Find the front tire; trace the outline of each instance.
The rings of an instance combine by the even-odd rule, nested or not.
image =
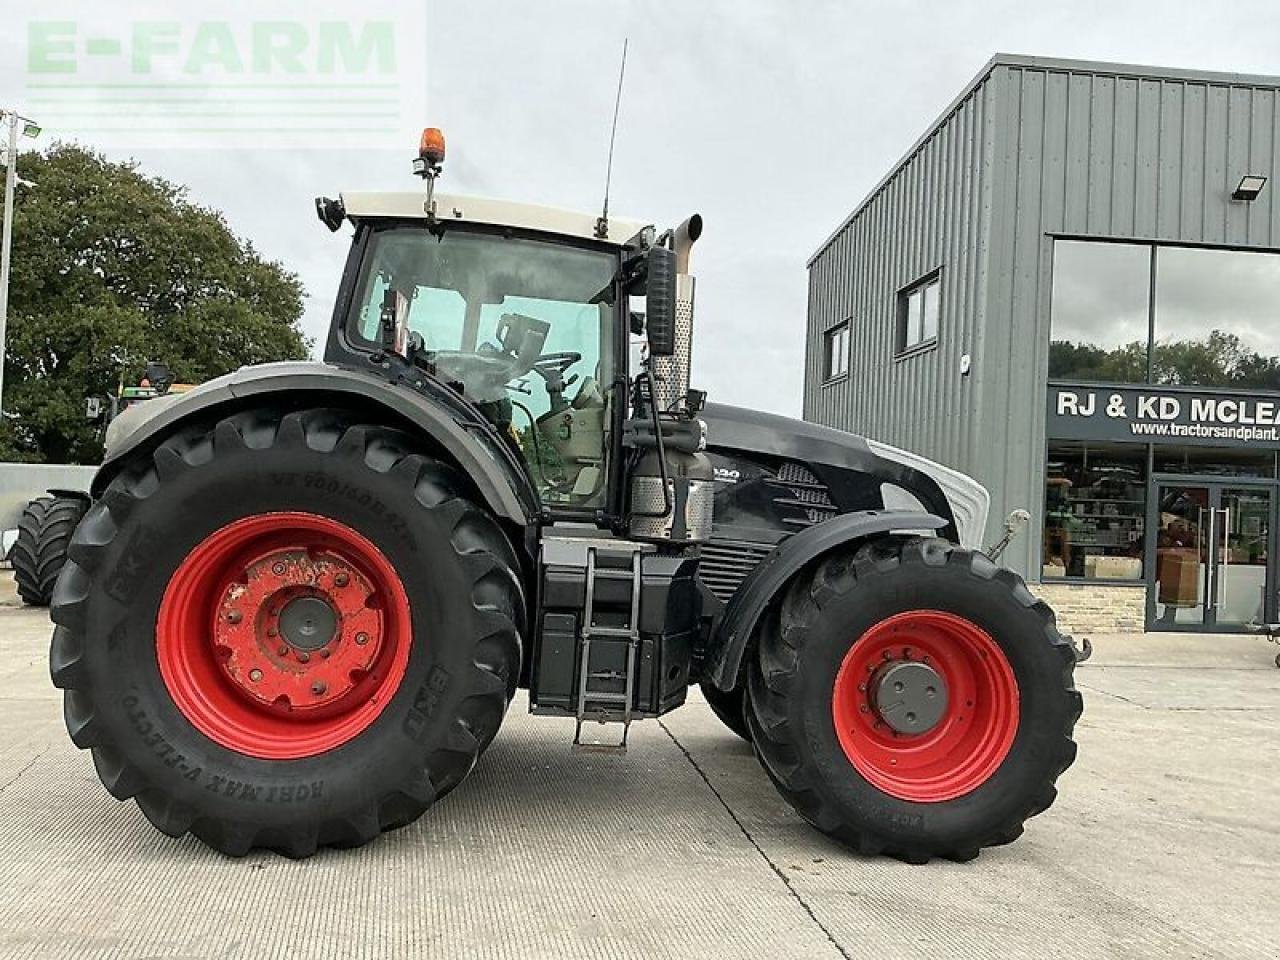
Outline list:
[[[88,508],[88,497],[44,496],[27,503],[19,522],[17,539],[10,551],[9,559],[13,567],[17,592],[25,604],[35,606],[49,606],[55,583],[67,559],[67,551],[73,532]]]
[[[935,856],[961,861],[975,857],[982,848],[1010,842],[1022,833],[1024,821],[1048,808],[1055,798],[1054,780],[1072,763],[1077,749],[1070,736],[1083,704],[1071,681],[1076,657],[1069,641],[1057,632],[1051,610],[1032,596],[1019,577],[981,555],[936,539],[892,537],[825,558],[798,579],[763,623],[749,670],[749,724],[759,760],[784,797],[815,827],[860,852],[922,863]]]
[[[465,483],[449,466],[414,451],[411,437],[390,428],[355,422],[341,411],[313,410],[283,414],[251,409],[204,427],[185,428],[122,469],[83,519],[54,595],[51,670],[55,685],[65,689],[64,713],[73,742],[91,751],[101,781],[118,800],[132,797],[155,826],[173,837],[189,831],[221,852],[238,856],[260,846],[303,858],[324,845],[355,846],[412,821],[465,777],[497,730],[519,675],[524,606],[515,553],[494,520],[464,496]]]

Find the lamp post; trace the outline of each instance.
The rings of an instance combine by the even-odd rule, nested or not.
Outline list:
[[[7,127],[6,166],[2,236],[0,243],[0,415],[3,410],[3,390],[8,311],[14,194],[17,177],[16,166],[19,125],[23,135],[34,138],[39,134],[40,128],[34,121],[9,110],[0,110],[0,115]]]

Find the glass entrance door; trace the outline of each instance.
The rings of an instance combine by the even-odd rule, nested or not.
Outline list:
[[[1155,488],[1154,543],[1148,547],[1152,576],[1148,601],[1148,628],[1155,630],[1242,630],[1267,622],[1272,546],[1273,493],[1270,486],[1156,483]]]
[[[1212,553],[1211,530],[1212,494],[1208,486],[1156,485],[1156,522],[1153,529],[1155,544],[1154,574],[1148,605],[1149,630],[1200,629],[1211,622],[1210,609]]]
[[[1218,489],[1215,509],[1214,620],[1217,626],[1243,628],[1267,623],[1267,596],[1272,508],[1272,491],[1268,488],[1223,488]]]

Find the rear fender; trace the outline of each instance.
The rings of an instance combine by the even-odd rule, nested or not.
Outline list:
[[[818,558],[835,549],[894,532],[938,531],[949,526],[950,521],[936,515],[913,511],[864,511],[839,516],[807,529],[783,541],[747,576],[730,601],[711,638],[703,676],[720,690],[728,692],[737,686],[747,645],[762,615],[781,594],[793,577]]]
[[[147,401],[124,411],[113,425],[103,464],[93,479],[92,492],[97,497],[130,454],[154,445],[186,421],[265,402],[280,401],[294,409],[316,404],[373,406],[385,412],[393,423],[426,435],[466,473],[491,511],[499,517],[526,527],[538,514],[537,496],[526,475],[510,462],[491,426],[464,404],[433,395],[408,383],[398,385],[373,374],[317,362],[286,362],[247,367],[204,384],[188,392]]]

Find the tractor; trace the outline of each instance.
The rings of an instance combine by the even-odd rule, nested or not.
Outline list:
[[[990,499],[980,483],[918,455],[818,425],[714,403],[689,385],[695,284],[689,265],[702,218],[660,231],[643,222],[435,192],[445,156],[443,135],[427,129],[414,162],[420,189],[316,199],[323,224],[354,231],[321,361],[257,365],[121,413],[52,598],[51,669],[72,741],[90,752],[103,785],[172,837],[190,833],[229,856],[264,847],[298,859],[326,846],[353,847],[412,822],[464,780],[494,737],[517,690],[526,689],[530,713],[574,720],[573,750],[623,752],[630,723],[680,708],[694,684],[726,727],[747,741],[784,799],[813,827],[857,851],[913,861],[973,859],[984,847],[1012,842],[1055,799],[1055,781],[1076,756],[1072,732],[1083,705],[1072,681],[1078,653],[1047,606],[981,548]]]

